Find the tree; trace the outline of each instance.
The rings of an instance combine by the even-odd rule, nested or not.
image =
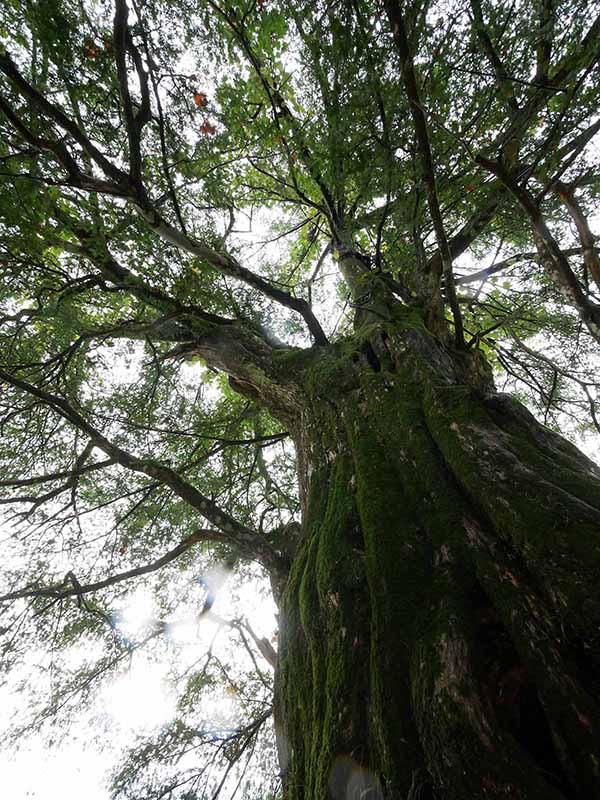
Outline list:
[[[3,594],[7,664],[18,663],[24,647],[103,643],[101,659],[66,678],[42,719],[72,697],[80,698],[131,651],[111,612],[130,583],[150,574],[164,616],[193,591],[190,577],[212,559],[243,571],[258,563],[269,578],[281,620],[272,709],[284,798],[599,798],[600,471],[554,429],[559,410],[580,418],[584,408],[597,429],[593,362],[600,337],[600,263],[590,220],[597,207],[599,15],[588,0],[493,3],[476,0],[403,4],[395,0],[201,2],[32,0],[8,3],[1,12],[2,302],[2,482],[12,539]],[[180,721],[116,781],[123,796],[137,785],[138,766],[159,758],[175,760],[204,735]],[[234,764],[271,714],[248,703],[249,724],[219,739],[219,756]],[[217,796],[183,781],[148,789],[151,797]],[[273,646],[234,620],[249,653],[275,661]],[[210,682],[200,668],[185,685],[188,708]],[[493,372],[544,417],[542,426],[516,397],[495,390]],[[165,632],[165,621],[154,620],[138,647]]]

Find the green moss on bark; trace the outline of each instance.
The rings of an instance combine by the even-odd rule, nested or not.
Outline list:
[[[570,447],[547,435],[534,421],[484,397],[487,378],[478,356],[456,358],[410,319],[405,323],[363,324],[360,335],[311,358],[303,383],[307,401],[296,434],[305,468],[306,508],[302,542],[296,554],[283,600],[278,699],[292,754],[287,775],[287,800],[343,796],[344,776],[356,770],[374,798],[404,798],[421,782],[428,795],[447,800],[513,798],[537,800],[600,796],[593,744],[600,718],[563,625],[569,623],[594,647],[580,602],[597,596],[591,554],[600,518],[600,481]],[[525,697],[533,697],[539,736],[546,736],[552,753],[547,758],[536,749],[536,731],[523,721]]]

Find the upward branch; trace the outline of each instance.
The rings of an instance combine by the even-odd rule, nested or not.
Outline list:
[[[255,52],[243,24],[237,22],[235,16],[222,8],[216,3],[209,0],[209,3],[227,23],[233,32],[241,48],[260,81],[272,110],[274,122],[281,134],[284,141],[287,133],[282,126],[282,121],[287,122],[301,160],[310,176],[319,189],[325,205],[324,212],[328,217],[333,230],[337,225],[339,216],[334,197],[325,182],[314,157],[308,145],[300,123],[295,117],[277,85],[266,73],[260,58]]]
[[[143,127],[151,118],[151,112],[148,80],[148,76],[143,66],[140,54],[133,42],[128,26],[128,10],[126,0],[116,0],[114,20],[114,37],[115,59],[122,103],[126,125],[129,145],[130,175],[132,183],[139,192],[142,185],[141,135]],[[137,113],[134,109],[130,92],[127,71],[127,53],[131,56],[134,63],[140,86],[142,102]]]
[[[568,259],[549,229],[539,206],[528,190],[522,186],[501,162],[478,156],[476,160],[483,167],[498,177],[516,198],[530,220],[534,238],[541,260],[551,279],[557,288],[565,298],[576,310],[595,340],[600,341],[600,308],[591,302],[585,293],[570,265]]]
[[[443,276],[446,295],[450,306],[454,322],[456,345],[461,348],[465,345],[462,319],[455,289],[452,264],[452,254],[448,244],[437,193],[434,167],[425,114],[422,106],[402,10],[397,0],[387,0],[386,8],[400,56],[404,89],[410,106],[423,178],[426,188],[428,206],[433,225],[441,259],[441,271],[436,262],[428,262],[427,267],[431,270],[426,277],[429,299],[435,327],[440,329],[443,324],[443,301],[441,295],[441,284]]]
[[[192,254],[223,274],[244,282],[276,302],[300,314],[304,320],[317,345],[327,344],[327,339],[320,323],[305,299],[296,297],[240,264],[233,256],[219,252],[169,224],[160,213],[142,184],[140,145],[141,129],[148,117],[147,106],[150,100],[144,99],[140,111],[134,114],[122,64],[118,69],[122,98],[125,105],[131,159],[131,176],[127,175],[104,156],[62,109],[51,103],[23,77],[8,55],[0,55],[0,70],[10,79],[21,94],[25,97],[47,118],[65,130],[103,170],[112,182],[101,181],[94,176],[83,173],[64,141],[38,137],[32,133],[6,100],[0,98],[0,109],[20,135],[38,150],[50,151],[67,172],[72,184],[84,190],[122,197],[135,205],[143,218],[161,238],[185,252]],[[123,20],[117,20],[116,26],[128,43],[129,39],[121,30]],[[146,98],[147,86],[142,92]],[[125,57],[117,55],[118,61]],[[144,73],[140,65],[138,71]]]

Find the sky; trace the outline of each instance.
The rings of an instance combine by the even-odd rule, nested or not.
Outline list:
[[[7,753],[0,754],[0,770],[3,792],[14,800],[49,800],[54,797],[63,800],[107,800],[109,795],[104,783],[104,774],[110,762],[102,753],[86,748],[83,743],[65,743],[59,748],[49,750],[42,744],[33,742],[12,756]]]
[[[37,735],[23,742],[18,751],[0,750],[0,784],[3,796],[16,800],[109,800],[107,781],[109,771],[119,765],[119,754],[132,744],[138,735],[151,733],[171,719],[175,708],[175,696],[166,679],[169,662],[153,663],[141,653],[136,653],[129,664],[101,694],[93,713],[85,714],[67,737],[50,747]],[[250,622],[255,633],[271,640],[276,629],[275,604],[258,592],[254,583],[231,590],[226,580],[217,595],[213,609],[216,614],[210,614],[198,624],[188,618],[173,626],[169,634],[182,649],[180,657],[195,660],[204,654],[213,640],[221,619],[239,618],[243,614]],[[122,632],[132,635],[147,621],[148,597],[142,590],[133,592],[119,622]],[[24,701],[17,695],[0,689],[0,732],[10,715]],[[206,717],[222,718],[229,710],[234,711],[235,698],[218,696],[212,707],[205,708]],[[226,629],[222,629],[217,641],[230,658],[239,652]],[[95,740],[106,730],[105,745],[101,747]],[[260,662],[261,669],[268,673],[266,662]]]

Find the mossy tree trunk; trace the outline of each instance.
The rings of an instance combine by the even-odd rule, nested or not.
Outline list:
[[[495,393],[480,353],[454,353],[427,333],[417,320],[397,317],[393,323],[367,325],[354,340],[316,350],[309,365],[302,364],[304,405],[295,427],[305,516],[280,604],[282,626],[276,686],[276,720],[287,800],[333,798],[413,798],[550,800],[600,797],[600,737],[598,624],[600,620],[600,471],[574,447],[536,422],[525,409],[509,397]]]

